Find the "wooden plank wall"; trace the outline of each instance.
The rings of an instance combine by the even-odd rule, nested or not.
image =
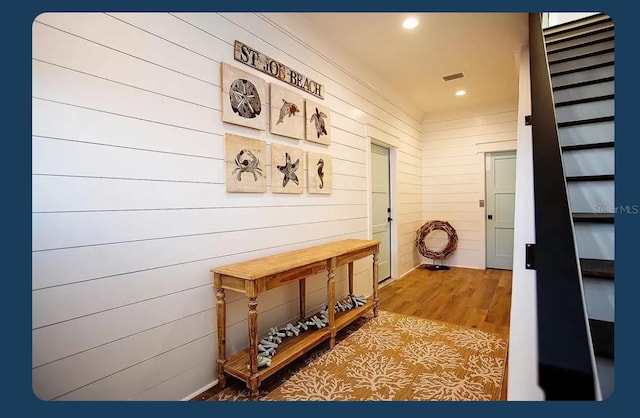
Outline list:
[[[33,25],[33,180],[32,187],[33,389],[38,397],[49,400],[184,400],[215,383],[216,334],[215,301],[210,272],[211,267],[346,238],[369,238],[369,169],[367,125],[398,138],[399,276],[412,269],[419,261],[413,250],[413,233],[422,221],[422,138],[420,117],[396,96],[368,71],[333,49],[298,15],[191,13],[49,13],[38,16]],[[233,60],[233,43],[237,39],[325,85],[334,138],[329,148],[221,122],[220,62],[243,66]],[[332,195],[296,195],[225,193],[223,138],[227,131],[311,151],[329,152],[333,158],[333,191]],[[294,318],[297,310],[296,286],[284,286],[259,299],[260,331]],[[230,353],[246,347],[246,299],[229,292],[227,346]],[[307,281],[307,301],[310,309],[319,306],[325,299],[326,278]],[[356,263],[356,289],[362,293],[370,292],[370,260]],[[337,273],[337,295],[346,295],[346,267]],[[284,83],[245,67],[268,82]]]
[[[499,151],[516,150],[516,133],[517,103],[489,107],[473,112],[430,115],[425,119],[423,126],[423,159],[424,221],[433,220],[448,221],[456,230],[458,237],[457,251],[444,261],[446,265],[484,269],[486,264],[485,253],[486,244],[485,217],[485,209],[479,206],[479,200],[485,199],[485,153]],[[436,230],[429,238],[429,248],[443,248],[447,242],[446,233]],[[419,256],[423,263],[432,264],[432,260]]]

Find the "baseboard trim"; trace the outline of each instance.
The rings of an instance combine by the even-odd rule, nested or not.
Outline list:
[[[180,400],[183,401],[190,401],[194,399],[197,396],[218,384],[219,380],[216,378],[213,382],[204,386],[198,390],[187,396]]]

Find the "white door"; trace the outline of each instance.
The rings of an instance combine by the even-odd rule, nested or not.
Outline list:
[[[513,260],[513,241],[516,169],[516,152],[487,153],[486,160],[486,216],[487,248],[486,267],[492,268],[512,270]]]
[[[390,190],[390,160],[389,149],[371,143],[371,158],[372,164],[371,183],[372,221],[372,239],[381,241],[379,257],[379,281],[387,279],[391,276],[391,230],[390,225],[391,219]]]

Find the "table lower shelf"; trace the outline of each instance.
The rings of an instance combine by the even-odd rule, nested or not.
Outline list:
[[[330,337],[332,329],[328,326],[324,328],[306,331],[295,337],[286,337],[278,347],[277,352],[271,360],[271,365],[257,370],[261,381],[275,373],[314,347]],[[247,382],[251,376],[248,366],[249,362],[249,350],[248,348],[230,357],[223,367],[224,372],[235,377]],[[374,301],[368,300],[363,306],[342,312],[335,312],[334,325],[337,332],[365,314],[365,313],[374,308]]]

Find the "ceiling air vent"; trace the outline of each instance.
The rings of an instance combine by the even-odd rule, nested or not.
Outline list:
[[[462,73],[457,73],[449,75],[443,77],[444,81],[448,81],[464,77],[464,74]]]

